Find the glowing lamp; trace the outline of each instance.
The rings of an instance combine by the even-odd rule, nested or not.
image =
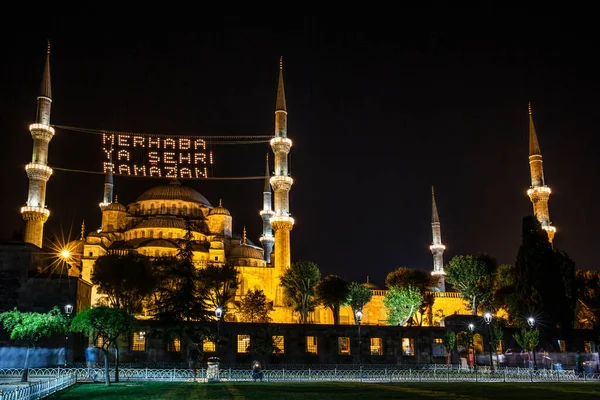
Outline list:
[[[474,325],[473,323],[469,323],[468,326],[469,331],[472,332],[474,331]]]
[[[65,249],[60,252],[60,257],[64,259],[69,259],[71,255],[71,252],[67,249]]]
[[[221,307],[217,307],[215,311],[215,315],[218,320],[220,320],[222,317],[223,313],[223,309]]]
[[[72,314],[73,310],[73,305],[71,304],[66,304],[64,307],[65,314],[68,316],[70,316]]]
[[[529,317],[527,320],[528,325],[532,328],[534,327],[535,323],[535,319],[533,317]]]
[[[362,319],[363,313],[359,310],[358,309],[355,313],[355,317],[358,324],[360,324],[360,323]]]
[[[492,314],[490,312],[486,312],[484,315],[484,320],[487,324],[491,323],[492,319]]]

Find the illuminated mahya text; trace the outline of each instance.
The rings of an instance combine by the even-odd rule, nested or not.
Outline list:
[[[174,178],[207,178],[207,165],[212,162],[212,154],[207,155],[206,142],[202,139],[193,137],[171,136],[157,136],[134,134],[108,133],[104,132],[102,138],[103,160],[103,168],[104,172],[112,170],[114,174],[121,175]]]

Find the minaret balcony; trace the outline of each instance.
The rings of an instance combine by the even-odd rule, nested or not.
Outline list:
[[[432,244],[430,247],[431,252],[432,251],[439,250],[445,250],[445,245],[441,244]]]
[[[29,129],[34,139],[38,139],[50,141],[55,134],[55,130],[51,126],[43,124],[37,123],[29,125]]]
[[[527,190],[527,195],[530,196],[537,194],[545,194],[549,195],[551,193],[551,189],[547,186],[535,186],[537,187],[533,187]]]
[[[556,227],[552,226],[542,226],[542,229],[555,233],[556,231]]]
[[[274,190],[290,190],[291,187],[293,183],[293,178],[292,178],[288,176],[279,175],[275,175],[270,178],[270,182]]]
[[[29,179],[45,180],[46,181],[49,179],[53,172],[51,168],[45,165],[30,163],[25,166],[25,169]]]
[[[270,144],[272,148],[275,153],[279,152],[283,152],[288,153],[290,150],[292,146],[292,140],[286,137],[275,137],[270,140]]]
[[[262,235],[259,239],[260,242],[273,242],[274,240],[274,236],[270,234],[265,234],[267,235]]]
[[[434,276],[442,275],[446,275],[446,273],[442,270],[438,271],[431,271],[431,275]]]
[[[259,213],[261,217],[266,215],[267,216],[271,216],[275,213],[274,212],[273,210],[261,210]]]
[[[21,208],[21,214],[40,214],[45,215],[46,218],[48,218],[50,214],[50,212],[47,208],[41,207],[27,206],[25,206]]]
[[[293,217],[281,215],[275,215],[277,216],[273,216],[270,220],[270,222],[272,225],[280,223],[291,224],[292,226],[295,222]]]

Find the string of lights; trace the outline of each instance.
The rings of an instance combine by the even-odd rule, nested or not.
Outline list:
[[[229,177],[214,177],[209,177],[187,178],[177,177],[177,179],[202,180],[264,180],[266,176],[251,176]],[[56,167],[52,167],[53,170],[60,171],[80,173],[101,175],[105,175],[105,173],[100,171],[95,171],[72,169]],[[140,176],[142,175],[135,176],[124,174],[113,173],[116,176],[142,178],[165,179],[173,179],[173,177],[169,177],[163,176],[160,177],[156,176]]]
[[[187,135],[177,134],[155,133],[137,133],[117,131],[107,130],[102,130],[86,128],[58,125],[52,125],[55,128],[77,132],[93,134],[101,136],[105,134],[120,135],[145,136],[160,137],[186,138],[209,139],[214,139],[211,141],[206,141],[207,144],[229,145],[232,144],[244,144],[267,143],[274,136],[270,135],[236,135],[232,136],[218,135]]]

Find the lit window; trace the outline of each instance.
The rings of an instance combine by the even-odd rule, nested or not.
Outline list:
[[[273,336],[272,338],[273,346],[277,348],[273,350],[273,353],[278,354],[284,353],[284,336]]]
[[[205,338],[203,342],[203,351],[206,352],[215,352],[216,350],[216,346],[215,342],[212,341],[207,338]]]
[[[370,338],[370,351],[371,355],[383,355],[382,348],[382,338]]]
[[[182,209],[184,215],[187,215],[188,211],[187,207],[185,204]]]
[[[404,355],[408,355],[410,356],[414,355],[414,339],[410,338],[402,338],[402,350]]]
[[[496,350],[496,352],[500,354],[504,353],[504,344],[502,340],[500,340],[497,345]]]
[[[558,345],[561,353],[562,352],[566,352],[566,341],[564,340],[558,340]]]
[[[102,336],[98,336],[98,337],[95,344],[96,347],[102,348],[104,344],[104,337]]]
[[[132,347],[132,351],[145,351],[146,341],[145,332],[134,332],[133,334]]]
[[[248,348],[250,344],[250,336],[248,335],[238,335],[237,346],[237,352],[240,353],[246,353],[248,352]]]
[[[171,207],[171,214],[176,214],[176,206],[174,203]]]
[[[218,256],[215,256],[215,261],[218,261]]]
[[[350,338],[348,337],[339,337],[338,340],[338,354],[345,355],[349,355],[351,354],[350,349]]]
[[[443,339],[441,338],[434,338],[433,341],[433,343],[438,344],[443,344]]]
[[[180,339],[178,338],[174,338],[167,346],[167,351],[170,352],[180,352]]]
[[[160,208],[160,212],[161,214],[165,214],[166,212],[166,208],[165,204],[161,204]]]
[[[93,257],[93,252],[90,251],[89,253],[89,257]]]
[[[318,354],[318,346],[317,337],[315,336],[307,336],[306,339],[306,352],[309,353],[314,354]]]
[[[584,341],[584,350],[586,353],[590,353],[594,352],[592,350],[591,342],[589,341]]]

